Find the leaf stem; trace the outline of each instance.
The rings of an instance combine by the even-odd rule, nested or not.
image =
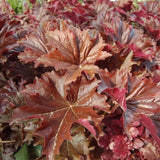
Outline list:
[[[1,139],[0,138],[0,142],[1,144],[10,143],[14,143],[15,141],[16,140],[4,141]]]

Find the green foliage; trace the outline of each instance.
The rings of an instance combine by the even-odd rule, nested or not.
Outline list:
[[[16,14],[19,14],[23,12],[23,0],[7,0],[11,6],[13,10],[14,10]]]
[[[30,156],[33,160],[34,159],[37,157],[40,157],[42,152],[42,148],[44,148],[40,145],[34,146],[32,143],[29,147],[29,150]],[[31,154],[32,152],[32,156]]]
[[[26,143],[23,145],[23,147],[13,156],[17,159],[15,160],[29,160],[29,158],[28,147]]]
[[[133,4],[136,8],[137,10],[138,6],[138,2],[139,1],[135,0],[133,2]]]
[[[31,4],[29,0],[7,0],[12,8],[15,12],[16,14],[20,14],[23,13],[23,7],[24,3],[28,3],[29,10],[32,6],[32,2]],[[36,3],[38,3],[42,4],[43,1],[41,0],[36,0]]]
[[[83,0],[79,0],[79,3],[84,4]]]
[[[33,146],[33,143],[30,143],[32,144],[28,146],[26,142],[22,147],[14,156],[16,159],[17,160],[32,160],[36,159],[36,158],[41,156],[42,149],[43,147],[41,145]]]

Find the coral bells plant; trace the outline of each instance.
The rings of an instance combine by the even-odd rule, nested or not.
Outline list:
[[[147,2],[119,1],[114,2],[107,0],[86,0],[82,1],[74,0],[66,0],[58,1],[54,0],[46,1],[38,1],[34,0],[23,3],[18,13],[12,9],[8,2],[4,0],[0,4],[0,159],[5,160],[120,160],[146,160],[156,160],[160,159],[160,4],[159,0]]]

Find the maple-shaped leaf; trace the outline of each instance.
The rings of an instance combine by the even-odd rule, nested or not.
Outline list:
[[[94,65],[97,60],[104,59],[110,55],[109,53],[102,51],[105,45],[101,36],[94,30],[86,30],[82,31],[74,28],[73,31],[72,31],[68,29],[64,31],[59,31],[57,30],[53,32],[48,33],[49,37],[49,41],[48,44],[53,47],[53,46],[58,49],[50,53],[41,57],[37,60],[38,63],[42,63],[46,66],[54,66],[56,70],[61,69],[67,69],[68,71],[68,82],[73,81],[75,81],[77,77],[79,77],[83,71],[85,72],[89,79],[92,79],[97,71],[98,70],[97,66]]]
[[[118,6],[122,9],[127,12],[131,11],[134,6],[133,7],[133,2],[129,0],[126,0],[122,1],[118,1]]]
[[[119,17],[119,13],[118,15],[117,13],[113,11],[114,7],[114,5],[112,3],[110,4],[107,3],[107,4],[103,2],[103,3],[97,5],[96,3],[95,6],[98,13],[97,14],[96,19],[93,19],[90,23],[90,25],[100,32],[101,32],[102,36],[104,34],[104,26],[102,26],[106,23],[105,22],[109,23],[110,21],[111,23],[114,17]],[[109,31],[113,33],[113,27],[112,29],[110,28],[105,28],[105,29],[109,29]],[[100,1],[95,1],[98,2]]]
[[[159,11],[160,2],[158,1],[150,1],[152,2],[146,1],[144,4],[144,2],[141,4],[143,8],[146,13],[150,13],[154,15],[158,15],[156,16],[160,15],[160,9]]]
[[[17,42],[16,44],[17,40],[18,40],[25,36],[26,32],[22,27],[20,24],[20,20],[19,19],[12,16],[9,17],[4,15],[1,15],[0,18],[0,48],[0,56],[1,58],[0,62],[4,62],[8,59],[7,58],[3,60],[2,58],[5,58],[4,54],[5,55],[8,51],[8,53],[16,52],[20,53],[18,51],[18,48],[20,48],[20,46]],[[3,53],[3,57],[2,56]]]
[[[95,1],[94,5],[91,7],[94,7],[95,12],[96,11],[97,15],[98,17],[100,13],[104,13],[108,11],[113,11],[115,6],[114,2],[110,1],[100,0],[96,0],[98,1]]]
[[[97,71],[98,71],[98,67],[94,65],[97,60],[104,59],[110,56],[110,54],[104,51],[102,51],[105,45],[101,36],[94,30],[86,30],[82,31],[78,29],[74,28],[70,29],[67,29],[62,31],[58,30],[47,32],[45,37],[43,38],[47,39],[47,43],[43,42],[40,37],[31,36],[30,39],[28,35],[27,39],[22,41],[21,43],[25,44],[25,42],[30,49],[27,50],[23,53],[19,55],[19,58],[25,62],[34,61],[36,66],[40,65],[38,64],[42,64],[45,66],[54,66],[56,70],[65,69],[69,70],[67,71],[68,79],[67,78],[68,83],[76,80],[78,78],[77,77],[81,76],[81,72],[85,73],[89,79],[92,79]],[[39,50],[40,52],[37,51]]]
[[[106,95],[101,95],[95,92],[99,81],[95,79],[91,81],[87,81],[84,77],[78,79],[73,83],[66,85],[66,75],[62,76],[57,75],[53,70],[51,73],[45,73],[41,79],[36,78],[34,84],[29,85],[24,89],[23,93],[26,93],[26,106],[21,107],[16,109],[12,119],[12,123],[22,120],[34,118],[40,118],[42,121],[40,128],[36,130],[35,135],[40,136],[45,138],[44,151],[48,158],[50,160],[54,159],[54,156],[59,153],[59,148],[65,139],[71,139],[70,130],[72,124],[80,119],[85,119],[92,120],[95,122],[100,118],[92,108],[95,107],[104,109],[109,110],[109,108],[106,102]]]
[[[103,35],[104,33],[106,37],[106,41],[109,46],[109,49],[112,54],[119,54],[123,56],[127,54],[128,54],[129,50],[129,44],[135,43],[139,38],[139,34],[136,29],[134,29],[129,23],[125,23],[127,22],[121,20],[120,17],[116,16],[115,14],[107,13],[106,12],[105,18],[106,20],[103,24],[102,22],[102,26],[104,30]]]
[[[130,74],[131,70],[133,65],[137,63],[132,60],[133,56],[133,52],[130,52],[123,60],[119,68],[117,68],[113,70],[109,70],[110,68],[110,66],[108,70],[106,69],[104,70],[100,69],[99,71],[99,75],[101,78],[102,82],[99,86],[98,88],[99,92],[101,89],[101,91],[107,88],[111,88],[116,87],[121,88],[119,89],[127,88],[128,78],[128,74]],[[113,60],[116,62],[117,59]],[[112,57],[113,59],[113,56]]]
[[[88,24],[90,20],[94,18],[94,14],[93,13],[94,11],[92,7],[90,7],[93,2],[85,1],[71,0],[59,1],[53,0],[49,2],[45,4],[47,4],[47,8],[50,13],[55,15],[56,18],[60,18],[65,20],[68,24],[70,24],[74,26],[78,26],[80,28],[85,28]]]
[[[126,98],[127,110],[124,115],[125,125],[126,130],[128,133],[128,131],[131,126],[133,122],[138,121],[140,122],[141,118],[142,118],[141,115],[148,116],[150,117],[156,114],[157,113],[159,113],[160,107],[160,86],[151,78],[140,78],[130,77],[128,83],[128,93]],[[144,124],[145,127],[149,126],[145,122],[148,122],[146,121],[145,121]],[[145,119],[147,118],[143,118],[143,120]]]
[[[100,76],[102,81],[98,87],[98,91],[100,92],[107,88],[112,88],[116,87],[121,89],[126,88],[127,88],[128,76],[127,78],[129,71],[128,69],[118,69],[112,72],[110,72],[106,69],[104,70],[100,70],[99,73]]]
[[[145,26],[144,26],[147,31],[149,35],[157,41],[160,39],[160,29],[159,31],[160,25],[160,21],[158,17],[154,16],[148,16],[145,21]]]
[[[89,4],[86,3],[88,2],[83,2],[83,4],[79,3],[75,4],[76,5],[71,4],[72,6],[68,8],[66,9],[68,10],[63,10],[61,13],[66,20],[69,19],[71,22],[68,21],[68,22],[74,24],[72,25],[79,24],[80,29],[81,28],[85,28],[88,24],[91,19],[93,19],[93,14],[92,16],[93,12],[92,14],[93,10],[93,8],[91,8]]]
[[[138,78],[133,77],[129,79],[128,87],[127,104],[129,109],[133,111],[143,113],[141,114],[146,114],[148,115],[157,113],[159,110],[159,105],[160,97],[159,99],[160,92],[160,88],[157,82],[156,84],[151,78],[142,78],[144,79]]]
[[[80,4],[78,0],[69,0],[61,1],[51,0],[53,1],[49,1],[47,4],[48,10],[52,13],[53,13],[58,16],[58,14],[62,14],[60,13],[65,10],[69,10],[70,8],[70,7],[74,6],[72,7],[79,5]]]
[[[127,83],[128,85],[128,75],[130,74],[131,68],[134,63],[132,60],[133,52],[129,53],[125,60],[124,60],[122,65],[121,65],[120,69],[117,69],[111,72],[110,73],[107,69],[103,70],[99,70],[99,74],[101,78],[102,81],[98,87],[98,91],[99,93],[103,92],[110,96],[111,97],[118,102],[118,103],[122,108],[125,112],[127,108],[126,103]]]
[[[125,96],[127,91],[126,90],[126,89],[112,88],[107,88],[107,89],[103,91],[105,93],[114,98],[120,105],[125,112],[127,110],[126,101],[126,96]]]
[[[112,23],[108,22],[104,23],[104,25],[105,33],[110,35],[113,39],[115,41],[117,41],[124,45],[126,44],[133,43],[138,39],[139,39],[139,36],[136,29],[135,30],[132,26],[125,22],[121,20],[119,19],[121,18],[116,18],[111,20]],[[109,30],[112,30],[112,32],[109,32]]]
[[[141,25],[144,31],[150,36],[157,41],[160,39],[160,33],[159,29],[160,25],[159,15],[148,13],[152,10],[153,12],[154,8],[156,13],[157,8],[159,11],[159,6],[158,8],[159,3],[160,2],[156,1],[154,2],[150,4],[151,3],[146,3],[146,7],[148,8],[145,8],[147,10],[142,10],[131,13],[130,18],[129,16],[130,21],[132,21]],[[142,7],[144,8],[144,6]],[[149,12],[148,10],[149,8]]]
[[[109,44],[112,49],[111,49],[114,53],[118,53],[122,55],[123,55],[127,54],[128,50],[129,49],[133,51],[135,57],[151,60],[154,56],[156,52],[156,47],[155,42],[151,39],[145,36],[139,31],[133,28],[130,24],[123,21],[119,18],[116,17],[116,18],[109,19],[103,24],[104,32],[106,35],[111,37],[112,41],[108,42]],[[116,46],[115,44],[116,42]]]
[[[115,87],[113,83],[112,82],[112,81],[109,82],[108,80],[108,78],[104,79],[101,80],[103,80],[99,87],[98,88],[98,92],[100,93],[102,92],[113,98],[114,100],[118,102],[118,103],[125,112],[127,108],[126,103],[126,95],[127,91],[126,88],[121,88]],[[111,86],[107,86],[107,82],[108,82],[112,85],[112,88]]]

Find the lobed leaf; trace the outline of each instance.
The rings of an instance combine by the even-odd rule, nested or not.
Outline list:
[[[68,29],[61,31],[58,30],[47,32],[45,37],[44,36],[42,41],[40,37],[41,36],[32,36],[26,37],[26,39],[20,42],[24,44],[25,44],[27,48],[31,48],[30,49],[26,49],[24,53],[20,54],[19,57],[22,60],[26,62],[34,61],[36,66],[42,64],[47,67],[48,66],[53,66],[57,70],[63,69],[67,70],[68,79],[67,77],[68,84],[69,83],[77,79],[77,77],[81,76],[81,72],[85,73],[89,79],[92,79],[97,71],[98,71],[98,67],[94,65],[97,60],[105,59],[105,58],[110,56],[110,54],[106,52],[102,51],[105,45],[102,38],[96,31],[92,30],[86,30],[82,31],[78,29],[73,28],[72,30]],[[46,40],[44,38],[48,39],[47,40],[47,43],[43,42]]]
[[[78,79],[73,83],[66,85],[65,81],[67,76],[60,76],[56,74],[53,70],[51,73],[45,73],[40,80],[37,77],[34,83],[27,86],[23,91],[23,93],[26,93],[26,106],[21,107],[16,109],[12,119],[12,123],[22,120],[34,118],[40,118],[42,121],[40,128],[36,130],[35,135],[45,138],[44,150],[43,151],[47,156],[49,160],[53,159],[54,156],[59,153],[59,148],[64,140],[71,138],[70,131],[71,125],[75,122],[81,119],[85,119],[97,121],[100,118],[93,109],[93,107],[104,108],[109,109],[109,107],[106,103],[106,96],[101,95],[95,92],[97,85],[100,82],[95,79],[91,81],[87,81],[84,77]]]
[[[158,83],[154,82],[151,78],[142,78],[144,79],[138,78],[131,78],[128,84],[128,94],[126,98],[127,110],[125,114],[124,113],[126,124],[126,130],[128,130],[129,129],[131,124],[135,121],[140,121],[142,113],[145,116],[152,116],[157,113],[159,113],[160,91],[160,87],[159,87]],[[146,126],[147,128],[147,125],[143,125]]]

